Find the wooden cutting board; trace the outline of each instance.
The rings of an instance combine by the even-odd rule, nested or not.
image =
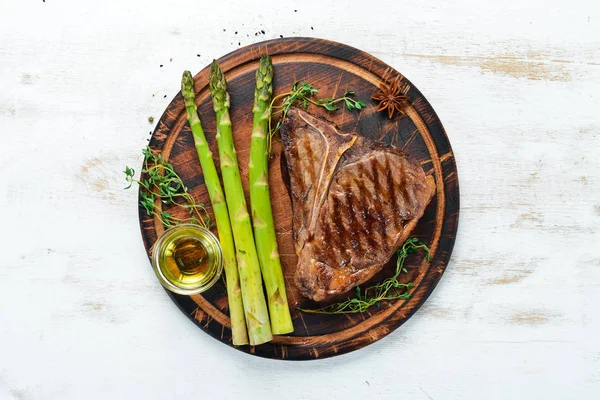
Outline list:
[[[264,42],[238,49],[218,60],[226,76],[231,97],[231,114],[235,141],[242,178],[247,193],[247,170],[252,122],[252,109],[256,70],[260,56],[266,53],[271,55],[275,69],[275,95],[288,91],[295,81],[307,81],[319,89],[319,97],[335,97],[354,89],[357,97],[368,105],[360,112],[342,109],[329,113],[323,109],[312,106],[309,111],[332,120],[344,131],[351,132],[401,148],[422,165],[426,173],[434,175],[437,191],[412,235],[419,238],[430,247],[433,259],[429,264],[421,253],[413,255],[406,261],[409,271],[401,280],[415,282],[410,299],[383,303],[360,314],[330,315],[302,313],[295,308],[314,308],[318,305],[301,297],[292,282],[297,260],[292,239],[291,202],[281,174],[281,144],[275,140],[270,165],[271,196],[281,258],[295,331],[290,335],[276,336],[272,342],[258,346],[240,346],[239,350],[262,357],[297,360],[323,358],[356,350],[382,338],[400,326],[421,306],[439,281],[448,263],[456,235],[459,211],[459,191],[455,161],[448,139],[440,121],[425,97],[400,73],[369,54],[342,44],[311,38],[288,38]],[[169,105],[158,123],[150,141],[151,148],[161,150],[163,155],[174,167],[199,203],[210,204],[186,115],[182,96],[178,94]],[[225,287],[221,281],[202,295],[184,296],[169,293],[181,310],[203,330],[219,341],[232,346]],[[406,116],[389,119],[386,113],[376,112],[376,103],[370,99],[382,82],[388,82],[400,76],[410,86]],[[196,99],[201,120],[213,153],[218,154],[215,139],[215,119],[208,87],[209,66],[195,76]],[[151,218],[140,208],[140,223],[147,254],[164,229],[158,221]],[[392,274],[395,264],[394,257],[383,271],[374,277],[372,281],[379,281]]]

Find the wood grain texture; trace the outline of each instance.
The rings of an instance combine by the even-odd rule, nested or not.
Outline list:
[[[416,283],[410,299],[386,302],[361,314],[327,315],[302,313],[296,308],[316,308],[317,304],[301,297],[293,282],[297,261],[291,234],[292,227],[290,198],[281,174],[281,144],[275,141],[270,166],[271,194],[279,247],[295,332],[286,336],[276,336],[271,343],[255,347],[243,346],[236,348],[258,356],[294,360],[322,358],[345,353],[365,346],[388,334],[402,324],[422,305],[441,277],[448,263],[456,234],[458,220],[459,196],[456,166],[450,145],[439,119],[423,95],[401,74],[369,54],[338,43],[308,38],[289,38],[260,43],[235,51],[219,60],[228,80],[228,90],[232,99],[231,116],[242,179],[247,193],[247,176],[255,71],[261,54],[271,54],[275,68],[275,95],[286,92],[297,80],[305,80],[315,85],[321,97],[335,97],[351,89],[369,105],[360,112],[339,111],[332,113],[316,109],[312,111],[332,120],[343,130],[402,148],[436,180],[436,194],[412,234],[429,245],[433,259],[429,264],[422,257],[412,257],[408,262],[410,272],[402,279]],[[160,151],[173,165],[197,200],[205,204],[209,202],[186,117],[182,99],[178,94],[167,108],[159,122],[150,142],[152,148]],[[227,314],[227,300],[224,286],[219,283],[208,292],[190,297],[170,294],[182,311],[200,327],[218,340],[231,345],[230,323]],[[378,113],[370,96],[377,92],[379,83],[389,82],[398,77],[410,86],[406,116],[389,119],[385,113]],[[208,84],[208,66],[194,77],[199,113],[214,155],[218,154],[214,138],[215,124]],[[164,229],[158,220],[149,218],[144,209],[140,208],[142,234],[148,253]],[[392,274],[395,267],[395,258],[369,282],[376,282]]]
[[[210,8],[205,2],[128,0],[87,1],[73,0],[0,1],[0,128],[3,138],[0,204],[4,209],[0,267],[0,400],[61,400],[233,398],[272,400],[299,400],[329,398],[362,398],[423,400],[596,399],[600,390],[600,254],[600,156],[600,3],[587,0],[509,0],[498,2],[467,0],[396,1],[383,4],[352,0],[344,2],[294,2],[229,0]],[[361,48],[408,76],[433,105],[450,137],[460,176],[460,227],[449,266],[428,300],[400,329],[362,350],[312,362],[286,362],[249,356],[212,339],[180,312],[156,280],[140,237],[136,190],[124,190],[123,166],[139,167],[149,134],[176,93],[183,69],[198,71],[218,57],[240,47],[280,36],[319,36]]]

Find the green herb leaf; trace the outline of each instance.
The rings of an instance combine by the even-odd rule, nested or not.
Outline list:
[[[168,227],[182,223],[195,223],[210,228],[210,220],[207,212],[202,204],[197,204],[189,192],[187,187],[171,165],[164,158],[160,152],[154,152],[147,147],[141,150],[145,158],[142,170],[142,177],[139,181],[134,178],[135,171],[126,165],[124,172],[126,180],[129,184],[128,189],[136,182],[140,187],[140,205],[150,217],[158,217],[162,222],[164,226]],[[161,209],[161,204],[183,209],[188,217],[180,218],[171,213]],[[155,202],[160,199],[160,203]]]
[[[404,263],[408,255],[420,250],[424,250],[427,261],[431,261],[429,248],[417,238],[409,238],[397,252],[397,258],[396,269],[394,275],[377,284],[364,289],[362,292],[358,285],[355,290],[355,297],[342,302],[336,303],[317,309],[306,309],[298,308],[298,310],[308,313],[333,314],[358,313],[364,311],[373,306],[380,306],[383,300],[410,299],[410,289],[414,287],[414,282],[404,283],[399,283],[398,278],[402,272],[407,272]]]
[[[295,81],[289,92],[278,95],[273,98],[269,106],[271,110],[269,117],[269,150],[270,148],[272,139],[279,130],[289,111],[293,105],[297,105],[307,109],[312,104],[316,106],[322,107],[329,111],[335,111],[340,109],[336,104],[343,101],[347,109],[351,111],[355,109],[359,110],[367,106],[362,101],[356,100],[350,97],[355,95],[355,91],[351,90],[346,91],[342,97],[338,98],[320,98],[314,99],[312,96],[320,92],[311,84],[303,81],[299,83]],[[280,116],[275,124],[273,120],[273,116]]]

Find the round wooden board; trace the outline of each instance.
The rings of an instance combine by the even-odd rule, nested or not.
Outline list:
[[[368,104],[361,112],[341,110],[330,113],[312,106],[309,111],[324,116],[337,124],[343,131],[352,132],[402,148],[414,159],[421,163],[426,173],[434,176],[437,188],[435,195],[411,236],[418,237],[430,247],[433,260],[428,264],[421,253],[413,255],[406,261],[410,271],[402,280],[415,282],[410,299],[384,303],[361,314],[329,315],[300,313],[296,307],[314,308],[316,304],[301,297],[292,282],[297,260],[292,239],[291,202],[281,174],[281,144],[274,141],[270,170],[271,197],[287,291],[295,329],[293,334],[275,337],[273,341],[264,345],[235,347],[242,351],[262,357],[297,360],[323,358],[356,350],[382,338],[405,322],[427,298],[441,277],[448,263],[456,235],[459,211],[459,192],[456,166],[450,144],[440,121],[427,100],[407,79],[402,80],[410,86],[408,93],[410,99],[405,116],[388,119],[387,114],[376,112],[376,105],[370,98],[378,89],[378,85],[403,75],[369,54],[342,44],[311,38],[288,38],[268,41],[239,49],[218,60],[228,80],[234,136],[242,178],[247,190],[247,169],[252,121],[252,108],[256,69],[260,55],[271,54],[275,68],[275,95],[286,92],[295,81],[307,81],[319,89],[319,97],[334,97],[354,89],[357,98]],[[198,202],[210,205],[186,116],[182,97],[179,93],[170,104],[158,123],[150,142],[150,148],[159,150],[178,172]],[[231,346],[231,335],[225,286],[220,282],[207,292],[193,296],[170,295],[183,312],[203,330],[218,340]],[[218,154],[214,138],[215,118],[208,88],[209,66],[195,76],[196,99],[201,120],[214,154]],[[140,207],[140,223],[145,246],[148,252],[164,229],[158,221],[151,218]],[[377,281],[391,274],[395,264],[395,257],[372,281]]]

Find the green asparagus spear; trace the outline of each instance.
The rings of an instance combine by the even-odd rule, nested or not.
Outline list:
[[[205,183],[207,188],[215,217],[219,237],[223,254],[227,290],[232,333],[232,340],[234,345],[248,344],[248,340],[240,283],[237,266],[231,225],[224,195],[211,152],[205,137],[195,102],[194,81],[190,71],[184,71],[182,79],[182,87],[181,91],[184,98],[188,121],[190,125],[194,141],[204,176]]]
[[[270,200],[268,174],[268,127],[270,111],[270,105],[273,89],[272,83],[273,75],[273,67],[270,56],[266,55],[260,58],[259,68],[256,73],[256,84],[253,111],[254,115],[250,150],[249,173],[250,194],[252,217],[256,246],[266,290],[272,329],[273,334],[285,334],[293,331],[293,326],[288,305],[284,280],[277,245],[276,236]]]
[[[217,132],[216,136],[219,152],[220,163],[227,204],[237,252],[238,268],[241,280],[241,287],[249,339],[251,345],[257,345],[270,341],[272,337],[267,307],[264,297],[260,267],[255,245],[250,218],[248,213],[233,141],[231,120],[229,114],[230,100],[224,75],[215,59],[211,65],[210,82],[210,87],[217,124]]]

